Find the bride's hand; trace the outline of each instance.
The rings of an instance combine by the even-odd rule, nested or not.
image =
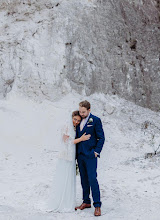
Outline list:
[[[63,137],[63,141],[66,143],[68,141],[69,137],[68,135],[64,134]]]
[[[87,136],[85,132],[81,137],[81,141],[85,141],[90,139],[91,135],[89,133]]]

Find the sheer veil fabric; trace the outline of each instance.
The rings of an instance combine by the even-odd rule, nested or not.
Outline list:
[[[72,116],[70,119],[66,121],[66,122],[61,130],[61,137],[65,134],[69,136],[68,142],[64,142],[62,138],[61,139],[61,143],[59,148],[58,159],[56,167],[56,170],[53,189],[49,199],[49,203],[47,209],[47,211],[58,212],[72,212],[75,210],[76,196],[76,172],[75,149],[75,144],[74,146],[73,141],[75,138],[75,134],[74,127],[72,121]]]

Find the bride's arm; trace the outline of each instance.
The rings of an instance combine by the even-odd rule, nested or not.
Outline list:
[[[91,135],[89,133],[87,136],[85,132],[80,138],[77,138],[73,140],[73,143],[76,144],[83,141],[89,140]]]

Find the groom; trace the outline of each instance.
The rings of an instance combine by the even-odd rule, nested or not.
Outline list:
[[[105,139],[101,121],[100,118],[99,118],[95,116],[90,113],[90,103],[86,100],[79,103],[79,112],[82,118],[81,124],[77,126],[76,131],[76,138],[77,138],[81,137],[84,133],[89,134],[91,135],[90,139],[86,141],[83,141],[77,144],[76,154],[80,173],[82,189],[83,191],[83,203],[79,206],[75,208],[75,210],[79,209],[82,210],[86,208],[91,208],[90,192],[90,188],[91,188],[93,200],[94,202],[93,204],[95,208],[94,216],[99,216],[101,215],[101,211],[100,206],[101,208],[100,194],[99,185],[97,179],[97,157],[100,157],[100,153],[102,149]]]

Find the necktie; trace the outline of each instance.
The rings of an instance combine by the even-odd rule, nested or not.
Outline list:
[[[84,118],[81,122],[80,127],[81,132],[82,131],[84,126],[85,120]]]

